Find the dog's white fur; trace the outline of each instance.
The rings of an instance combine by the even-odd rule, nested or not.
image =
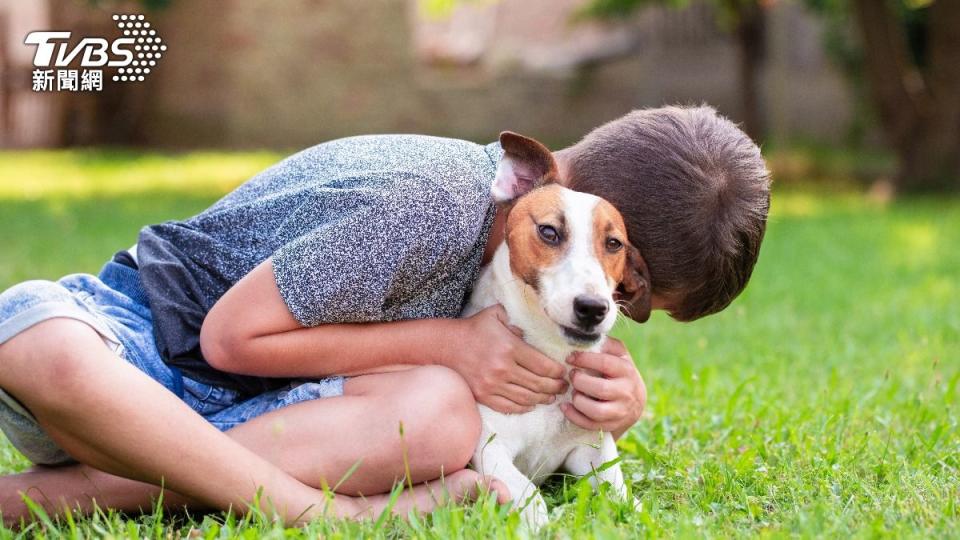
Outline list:
[[[539,294],[534,293],[511,271],[509,243],[504,242],[497,249],[490,264],[482,272],[462,316],[468,316],[497,303],[503,305],[511,323],[522,330],[525,341],[565,367],[568,356],[575,351],[599,351],[617,316],[614,294],[617,284],[603,269],[594,250],[593,221],[599,197],[558,187],[562,192],[562,205],[569,235],[569,246],[563,257],[551,267],[539,269]],[[522,414],[503,414],[481,405],[482,433],[472,464],[480,473],[498,478],[506,484],[514,501],[520,505],[523,518],[530,527],[537,528],[548,520],[546,505],[536,487],[561,467],[576,476],[598,471],[592,482],[609,482],[616,494],[625,499],[627,492],[620,466],[616,463],[601,470],[601,466],[619,457],[611,433],[585,430],[566,420],[559,403],[571,401],[572,387],[552,404],[536,406],[535,410]],[[574,326],[573,301],[576,296],[584,293],[598,295],[608,300],[610,308],[597,328],[601,335],[600,339],[586,347],[570,340],[564,334],[561,326]],[[496,186],[509,183],[498,180],[494,187],[494,196],[503,200],[508,192]]]

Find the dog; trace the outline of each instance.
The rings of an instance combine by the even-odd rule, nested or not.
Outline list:
[[[521,329],[525,341],[565,367],[567,356],[576,351],[599,351],[617,318],[619,300],[633,319],[643,322],[650,316],[650,274],[638,250],[629,243],[623,218],[609,202],[589,194],[572,191],[560,185],[558,168],[550,151],[541,143],[513,132],[503,132],[499,139],[504,152],[491,191],[500,211],[507,212],[504,240],[480,275],[462,315],[466,317],[497,303],[503,306],[511,324]],[[559,405],[572,397],[572,388],[551,404],[537,406],[524,414],[502,414],[480,404],[482,435],[471,464],[477,471],[504,481],[514,501],[527,504],[520,510],[525,523],[535,530],[547,522],[547,508],[536,486],[561,467],[578,477],[596,471],[593,484],[608,482],[617,495],[626,500],[627,490],[619,463],[600,468],[619,457],[612,434],[585,430],[566,419]]]

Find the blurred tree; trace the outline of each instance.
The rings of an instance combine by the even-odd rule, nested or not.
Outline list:
[[[863,48],[864,72],[874,107],[887,138],[898,154],[899,166],[896,184],[900,191],[940,191],[960,189],[960,0],[852,0],[848,5],[860,30]],[[814,4],[822,4],[829,0],[807,0]]]
[[[804,0],[814,10],[835,18],[853,18],[860,32],[860,47],[852,47],[828,28],[827,47],[855,82],[863,85],[887,139],[898,155],[899,168],[895,182],[898,190],[905,192],[960,190],[960,0]],[[740,86],[745,128],[755,139],[762,134],[762,115],[758,87],[758,75],[763,62],[765,18],[764,11],[776,0],[710,0],[717,9],[721,24],[731,29],[736,37],[740,54]],[[586,9],[587,14],[605,18],[624,17],[646,5],[686,6],[690,0],[593,0]]]
[[[760,76],[765,58],[766,42],[766,20],[765,11],[776,0],[709,0],[716,10],[719,25],[733,34],[736,42],[738,55],[738,82],[742,119],[745,131],[755,140],[762,140],[765,131],[762,99],[760,92]],[[680,8],[687,6],[691,0],[592,0],[583,11],[583,15],[602,19],[625,18],[644,6],[659,5]]]

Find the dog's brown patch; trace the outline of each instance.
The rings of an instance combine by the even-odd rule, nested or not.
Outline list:
[[[649,317],[651,309],[651,292],[649,271],[639,251],[629,242],[624,221],[621,214],[607,200],[600,200],[594,212],[594,240],[595,252],[606,274],[617,284],[617,297],[627,315],[639,322],[645,322]],[[608,249],[607,243],[612,237],[623,244],[623,248],[613,252]]]
[[[510,253],[510,264],[512,272],[539,293],[539,274],[541,270],[552,266],[560,260],[568,247],[569,236],[565,219],[561,187],[551,184],[533,191],[518,200],[509,211],[506,227],[506,240]],[[551,245],[543,241],[538,229],[542,224],[554,227],[560,235],[560,242],[556,245]]]
[[[622,281],[627,262],[626,247],[629,243],[624,221],[621,215],[609,202],[601,199],[594,209],[593,220],[593,240],[595,254],[605,273],[616,285]],[[608,249],[607,243],[610,239],[614,239],[622,244],[623,248],[612,252]]]

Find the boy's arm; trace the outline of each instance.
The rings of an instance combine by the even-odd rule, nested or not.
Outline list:
[[[489,308],[468,319],[428,319],[378,323],[328,324],[306,329],[292,316],[282,298],[274,276],[272,261],[268,259],[235,284],[212,308],[203,322],[200,339],[204,357],[213,367],[227,372],[268,377],[315,377],[376,372],[398,364],[437,364],[453,368],[465,378],[479,402],[502,412],[522,412],[536,404],[550,402],[566,388],[563,368],[525,343],[507,324],[502,308]]]

